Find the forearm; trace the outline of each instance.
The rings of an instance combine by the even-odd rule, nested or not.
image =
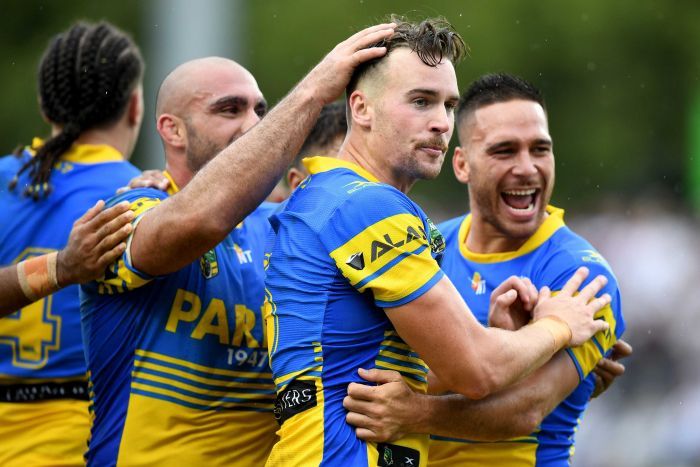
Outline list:
[[[475,345],[470,347],[479,353],[472,358],[480,362],[480,369],[489,394],[499,391],[521,380],[549,361],[555,353],[562,349],[567,343],[565,337],[555,337],[545,323],[533,323],[515,332],[502,330],[495,328],[486,328],[483,333],[475,336]]]
[[[53,252],[26,260],[14,265],[8,266],[0,269],[0,316],[10,314],[35,301],[45,297],[59,289],[56,273],[56,260],[57,254]]]
[[[3,284],[0,288],[0,317],[14,312],[25,306],[31,302],[23,293],[17,277],[16,265],[12,265],[6,267],[0,268],[0,284]]]
[[[549,360],[553,354],[566,344],[562,338],[556,339],[547,325],[558,326],[550,318],[523,328],[515,332],[483,327],[473,316],[450,281],[444,278],[425,294],[412,302],[385,311],[401,336],[423,359],[442,382],[446,390],[462,394],[472,399],[481,399],[519,380]],[[432,323],[429,327],[424,326],[426,322]]]
[[[264,200],[297,152],[314,123],[323,105],[302,82],[259,123],[224,150],[205,166],[180,193],[168,199],[144,215],[135,232],[131,247],[132,262],[137,269],[155,275],[173,272],[188,264],[223,240],[227,234]]]
[[[552,360],[527,378],[512,386],[481,400],[472,400],[460,395],[430,396],[416,395],[420,399],[415,405],[420,410],[408,409],[411,413],[406,423],[411,424],[410,428],[419,433],[427,433],[450,437],[457,437],[483,441],[494,441],[527,435],[535,431],[545,417],[575,389],[579,381],[577,372],[570,358],[564,351],[560,351]]]

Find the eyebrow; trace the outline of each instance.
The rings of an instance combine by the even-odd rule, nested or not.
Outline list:
[[[436,96],[439,94],[437,90],[431,89],[419,88],[415,88],[410,90],[406,93],[407,95],[418,94],[423,94],[431,96]],[[447,97],[446,101],[459,101],[459,95],[452,95]]]
[[[208,106],[212,110],[218,110],[224,107],[229,106],[240,107],[244,108],[248,106],[249,101],[246,97],[238,96],[225,96],[218,99]],[[263,97],[255,103],[255,107],[261,106],[261,105],[267,108],[267,103]]]
[[[507,140],[505,141],[501,141],[491,145],[486,148],[486,152],[492,152],[507,148],[513,145],[518,144],[518,142],[514,140]],[[533,141],[534,145],[546,145],[551,146],[553,142],[549,139],[539,138]]]

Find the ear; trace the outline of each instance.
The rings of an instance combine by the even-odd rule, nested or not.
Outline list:
[[[357,125],[364,128],[370,128],[373,118],[373,108],[367,95],[363,91],[356,89],[350,96],[348,99],[348,106],[350,110],[350,117],[353,125]]]
[[[142,87],[138,85],[131,94],[129,99],[128,106],[127,110],[128,122],[131,126],[140,126],[142,121],[144,110]]]
[[[184,122],[178,117],[174,115],[166,113],[164,113],[157,117],[156,128],[165,144],[178,148],[185,148],[187,141],[187,137]]]
[[[456,146],[454,152],[452,163],[455,176],[460,183],[465,184],[469,184],[469,178],[470,172],[468,160],[466,151],[460,146]]]
[[[301,170],[296,167],[291,167],[287,173],[287,183],[289,187],[290,192],[294,191],[308,175],[308,174]]]

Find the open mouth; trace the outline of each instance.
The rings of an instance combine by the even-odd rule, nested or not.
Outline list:
[[[535,209],[540,191],[539,189],[531,188],[530,189],[508,190],[501,192],[501,197],[507,206],[517,213],[526,214],[533,212]]]

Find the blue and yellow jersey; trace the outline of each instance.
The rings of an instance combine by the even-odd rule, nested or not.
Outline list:
[[[274,388],[268,360],[261,310],[264,296],[263,273],[263,249],[269,226],[267,218],[274,205],[264,203],[229,234],[224,241],[181,270],[161,277],[152,277],[136,269],[130,262],[129,247],[120,260],[110,267],[104,279],[82,287],[82,313],[84,338],[90,375],[93,424],[87,459],[90,465],[213,465],[244,466],[264,464],[275,440],[276,423],[273,416]],[[114,198],[108,204],[130,201],[138,223],[144,214],[167,197],[166,193],[151,189],[135,189]]]
[[[503,281],[512,275],[529,278],[538,289],[546,285],[557,292],[579,267],[586,266],[590,269],[589,281],[601,273],[609,279],[603,291],[611,295],[612,303],[598,312],[597,317],[604,319],[611,325],[609,331],[599,333],[582,346],[566,349],[579,374],[580,384],[553,412],[544,419],[538,431],[526,437],[495,443],[485,443],[432,436],[430,451],[430,466],[473,466],[490,464],[508,466],[568,466],[574,449],[574,434],[594,387],[594,380],[590,372],[623,333],[625,326],[621,311],[620,295],[616,279],[606,261],[587,241],[570,230],[564,223],[562,210],[549,206],[547,218],[533,236],[516,251],[496,254],[480,254],[469,251],[466,246],[466,239],[470,228],[471,216],[462,216],[439,225],[446,238],[446,248],[440,266],[457,288],[476,317],[483,325],[487,325],[490,293]]]
[[[80,463],[88,435],[87,394],[86,370],[80,327],[78,286],[71,286],[31,304],[0,320],[0,413],[1,465],[55,465]],[[10,192],[8,184],[41,144],[41,140],[35,139],[32,147],[24,150],[21,157],[7,156],[0,160],[0,264],[7,265],[63,248],[66,244],[74,221],[100,199],[107,199],[140,172],[115,149],[105,145],[73,145],[52,169],[50,180],[53,190],[48,197],[35,201],[21,194],[30,182],[26,172],[19,177],[16,188]]]
[[[273,450],[267,465],[275,466],[340,465],[345,466],[394,465],[407,459],[415,466],[426,465],[428,436],[409,436],[393,444],[379,446],[359,440],[351,426],[346,423],[342,402],[350,382],[363,382],[357,375],[358,367],[399,370],[411,388],[425,392],[427,368],[421,359],[398,336],[382,309],[410,302],[429,290],[443,275],[433,256],[443,248],[442,237],[420,208],[401,192],[383,183],[357,165],[333,158],[315,157],[303,161],[311,174],[292,195],[285,209],[270,218],[276,235],[270,254],[266,280],[267,300],[264,312],[268,330],[272,369],[277,390],[275,414],[280,424],[280,440]]]

